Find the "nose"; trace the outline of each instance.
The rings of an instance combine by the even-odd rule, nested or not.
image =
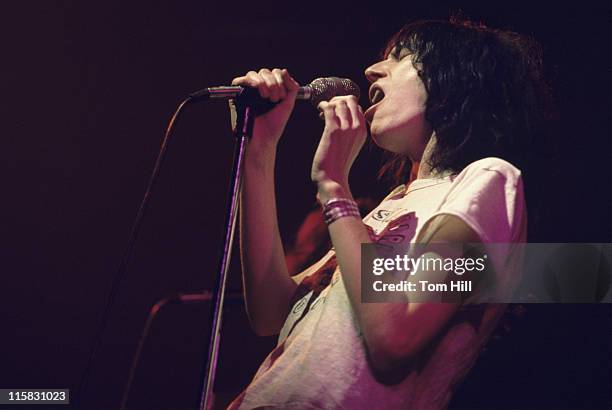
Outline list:
[[[367,79],[370,83],[374,82],[385,75],[384,67],[384,63],[385,61],[384,60],[376,63],[368,67],[365,71],[365,75]]]

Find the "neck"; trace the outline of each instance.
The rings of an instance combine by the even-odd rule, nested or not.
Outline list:
[[[430,161],[431,155],[435,146],[436,140],[435,132],[433,133],[429,139],[426,145],[420,160],[417,164],[418,168],[417,179],[430,178],[434,178],[434,173],[430,165]]]
[[[425,148],[420,162],[416,163],[418,170],[416,177],[418,179],[424,179],[441,178],[451,174],[451,171],[437,171],[432,169],[430,165],[430,159],[436,144],[436,136],[434,132],[428,142]]]

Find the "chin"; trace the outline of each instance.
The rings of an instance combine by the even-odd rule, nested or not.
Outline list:
[[[407,154],[409,150],[407,145],[407,141],[403,138],[386,133],[381,132],[375,128],[372,128],[370,132],[371,137],[373,141],[376,145],[382,149],[396,154],[405,155]]]

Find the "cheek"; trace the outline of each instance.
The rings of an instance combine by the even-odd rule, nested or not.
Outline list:
[[[377,145],[384,149],[395,153],[409,156],[413,160],[419,160],[427,143],[431,134],[431,128],[425,119],[424,109],[418,109],[408,110],[400,108],[386,111],[384,116],[380,116],[379,121],[373,121],[371,128],[372,138]]]
[[[414,161],[420,161],[426,146],[430,139],[433,131],[430,125],[426,120],[424,110],[422,110],[412,118],[411,122],[407,147],[408,151],[408,156]]]
[[[400,101],[392,106],[388,107],[391,109],[386,114],[385,118],[390,129],[396,130],[397,133],[403,133],[412,138],[414,138],[416,134],[421,134],[428,126],[425,117],[425,106],[415,99]]]
[[[372,122],[372,135],[375,142],[383,149],[396,153],[409,156],[414,161],[420,161],[427,143],[432,133],[431,127],[425,118],[427,94],[423,85],[416,72],[398,74],[397,78],[401,78],[405,80],[395,83],[381,104],[380,110],[375,117],[376,121]]]

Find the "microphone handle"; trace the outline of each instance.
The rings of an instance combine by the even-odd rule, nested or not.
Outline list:
[[[209,99],[220,99],[225,100],[235,98],[244,88],[240,86],[219,86],[215,87],[211,87],[202,89],[191,94],[189,96],[194,102]],[[306,100],[310,100],[312,93],[312,88],[309,86],[303,86],[298,88],[297,99]]]

